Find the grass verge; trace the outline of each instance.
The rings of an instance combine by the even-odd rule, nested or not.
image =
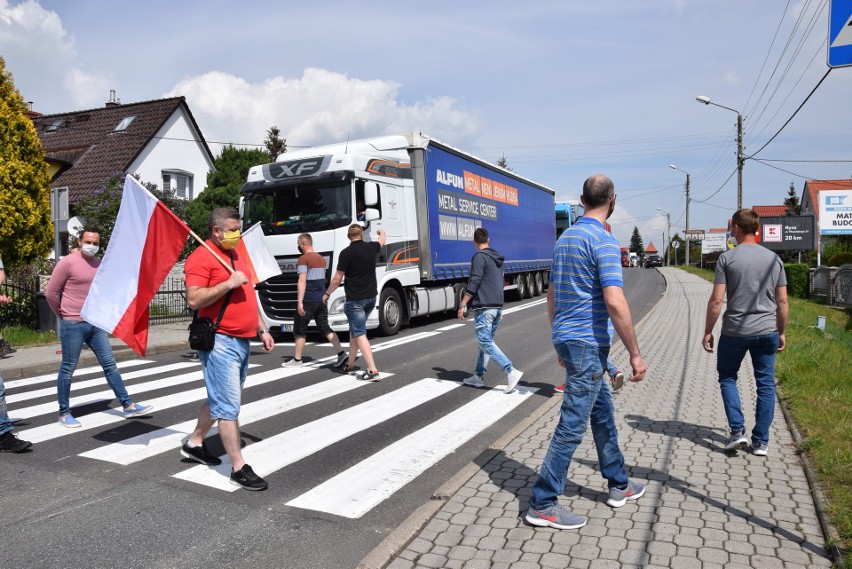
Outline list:
[[[43,345],[57,343],[59,342],[56,332],[41,332],[17,326],[10,326],[2,329],[3,337],[12,344],[14,348],[22,347]]]
[[[852,354],[852,311],[833,308],[808,300],[790,298],[786,348],[775,364],[780,398],[791,414],[803,438],[799,451],[806,453],[813,465],[827,500],[828,515],[839,534],[840,543],[833,544],[845,552],[839,566],[852,569],[852,391],[844,363],[849,361]],[[684,270],[712,281],[713,271],[689,268]],[[826,327],[824,332],[816,328],[817,316],[826,317]]]

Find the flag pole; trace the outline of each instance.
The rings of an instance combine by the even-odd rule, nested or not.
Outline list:
[[[202,239],[193,231],[190,229],[189,233],[193,238],[197,240],[199,244],[208,250],[228,271],[232,274],[236,271],[230,266]]]

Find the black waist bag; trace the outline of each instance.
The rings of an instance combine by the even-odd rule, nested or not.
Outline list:
[[[218,314],[216,322],[213,322],[210,318],[204,317],[201,318],[195,317],[189,325],[189,342],[190,348],[194,350],[209,351],[213,349],[215,342],[215,334],[220,325],[226,307],[231,297],[233,291],[229,291],[226,296]]]

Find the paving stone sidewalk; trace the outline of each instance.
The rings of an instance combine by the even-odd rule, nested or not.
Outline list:
[[[722,448],[728,432],[715,372],[715,354],[706,354],[701,347],[706,305],[712,284],[677,269],[663,268],[668,292],[641,325],[637,335],[649,369],[645,382],[627,385],[615,398],[620,441],[631,477],[648,484],[645,496],[614,511],[606,505],[606,482],[599,474],[595,450],[590,431],[576,453],[569,471],[569,482],[560,503],[590,519],[580,531],[534,528],[523,521],[534,480],[559,417],[556,396],[552,407],[469,479],[388,566],[392,569],[429,568],[482,569],[589,568],[739,568],[782,569],[831,566],[805,473],[795,452],[792,435],[777,406],[768,457],[759,457],[743,451],[729,457]],[[753,423],[755,397],[752,367],[746,359],[740,373],[740,389],[749,433]],[[615,361],[628,368],[625,351],[615,350]]]

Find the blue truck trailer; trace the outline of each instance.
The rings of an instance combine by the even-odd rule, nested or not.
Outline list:
[[[296,238],[303,232],[311,233],[316,251],[325,258],[329,280],[334,273],[340,252],[348,245],[347,227],[354,222],[365,226],[364,240],[376,240],[379,228],[386,232],[386,243],[378,257],[376,271],[379,293],[376,309],[368,320],[367,327],[391,336],[416,316],[457,310],[469,273],[470,260],[475,251],[472,241],[475,228],[487,228],[492,246],[504,255],[505,292],[519,299],[541,294],[545,288],[555,240],[554,191],[423,134],[418,132],[344,142],[282,154],[277,162],[253,167],[241,192],[241,215],[245,229],[260,221],[270,249],[283,273],[258,285],[257,291],[266,324],[291,331],[296,307]],[[347,330],[342,286],[329,300],[329,322],[335,331]]]

